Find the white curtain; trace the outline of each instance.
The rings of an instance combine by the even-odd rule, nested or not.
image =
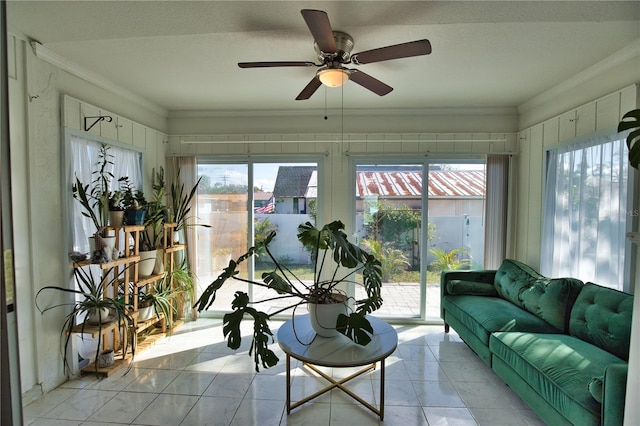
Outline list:
[[[90,184],[96,177],[94,173],[97,169],[98,156],[102,143],[74,135],[70,135],[71,170],[69,188],[74,184],[76,175],[84,185]],[[142,188],[142,168],[141,153],[110,145],[108,153],[113,157],[106,170],[114,175],[108,189],[113,190],[118,188],[118,178],[128,176],[130,181],[135,187]],[[82,214],[83,209],[78,201],[74,200],[71,214],[72,218],[73,250],[83,253],[89,253],[88,237],[96,232],[93,222]]]
[[[549,151],[547,159],[547,173],[541,259],[541,272],[548,276],[569,276],[622,290],[624,273],[628,169],[626,144],[617,133],[595,136],[586,141]]]
[[[488,155],[486,165],[486,216],[484,258],[484,267],[487,269],[497,269],[505,258],[506,254],[507,226],[508,186],[508,182],[510,159],[509,155]]]

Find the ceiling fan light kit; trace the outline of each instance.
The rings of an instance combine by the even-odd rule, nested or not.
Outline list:
[[[295,100],[304,100],[309,99],[321,85],[338,88],[350,80],[380,96],[390,93],[393,88],[358,69],[349,69],[343,66],[349,64],[359,65],[397,59],[431,54],[431,45],[426,39],[383,47],[350,55],[354,45],[353,39],[349,34],[338,31],[333,31],[326,12],[318,10],[302,9],[301,13],[314,39],[314,45],[320,64],[316,64],[312,62],[299,61],[241,62],[237,65],[241,68],[281,67],[302,67],[315,66],[320,68],[314,77],[300,93]]]
[[[340,87],[349,80],[349,71],[342,68],[324,68],[326,69],[321,69],[317,72],[317,76],[323,85],[330,87]]]

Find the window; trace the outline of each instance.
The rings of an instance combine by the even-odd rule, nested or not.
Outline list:
[[[547,174],[544,216],[541,272],[548,276],[570,276],[622,290],[624,286],[626,246],[625,234],[627,230],[629,216],[627,206],[628,167],[626,144],[617,134],[591,137],[587,141],[548,151],[547,158]]]
[[[71,168],[68,178],[68,188],[71,188],[76,176],[86,185],[91,183],[96,177],[93,173],[96,169],[100,148],[103,143],[70,133],[68,137],[69,141],[69,151]],[[127,176],[134,187],[142,188],[142,153],[113,145],[108,144],[108,154],[111,156],[107,171],[113,176],[108,188],[112,191],[118,188],[118,178]],[[82,215],[82,209],[79,202],[72,200],[71,217],[71,222],[73,238],[73,251],[84,253],[90,252],[88,238],[96,232],[95,227],[89,218]]]

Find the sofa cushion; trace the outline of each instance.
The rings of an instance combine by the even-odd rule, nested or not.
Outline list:
[[[460,280],[449,280],[446,285],[448,294],[455,295],[465,295],[463,294],[482,296],[498,296],[497,292],[494,286],[490,284],[472,281]]]
[[[571,311],[570,320],[570,334],[595,345],[611,353],[628,362],[631,330],[631,322],[633,307],[633,296],[616,290],[600,286],[593,283],[587,283],[580,293]]]
[[[470,330],[481,341],[488,346],[490,333],[497,331],[524,331],[544,333],[559,333],[560,331],[543,320],[532,314],[499,297],[495,297],[468,295],[460,295],[456,296],[448,296],[442,300],[443,306],[450,315],[454,316]]]
[[[589,391],[589,384],[592,379],[603,375],[606,367],[613,363],[620,363],[621,359],[606,351],[578,338],[563,334],[522,333],[518,332],[499,332],[492,335],[490,341],[490,349],[494,357],[498,357],[507,364],[542,397],[551,404],[565,417],[580,424],[579,419],[585,409],[593,416],[600,416],[600,405]]]
[[[544,277],[527,265],[511,259],[505,259],[496,274],[495,286],[500,296],[543,319],[565,333],[568,329],[568,321],[570,309],[583,283],[577,279],[565,278],[555,279]]]

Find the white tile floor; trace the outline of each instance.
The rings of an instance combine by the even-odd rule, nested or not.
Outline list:
[[[92,374],[68,382],[25,407],[25,425],[82,425],[91,426],[120,424],[143,425],[320,425],[324,426],[371,425],[540,425],[544,423],[453,333],[445,334],[442,326],[395,326],[399,336],[398,350],[387,359],[385,417],[383,423],[371,412],[339,390],[333,390],[287,415],[285,408],[285,357],[275,343],[281,361],[276,367],[254,374],[252,359],[247,355],[248,339],[243,340],[244,352],[236,353],[227,348],[223,337],[220,320],[202,319],[184,324],[174,335],[161,341],[137,356],[128,374],[123,370],[106,379],[98,380]],[[379,400],[379,370],[349,382],[349,388],[376,406]],[[313,393],[325,384],[297,368],[292,387],[292,397]],[[348,369],[326,369],[336,377],[344,377]],[[272,323],[273,334],[280,323]]]

